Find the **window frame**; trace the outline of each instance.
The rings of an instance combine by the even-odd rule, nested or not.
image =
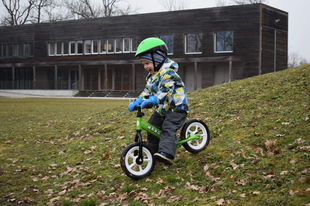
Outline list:
[[[84,48],[84,52],[83,50],[84,55],[91,55],[92,53],[92,40],[84,40],[84,44],[83,42]],[[89,45],[89,52],[87,52],[87,48],[88,50],[87,45]],[[90,44],[87,44],[88,43]]]
[[[131,49],[131,42],[130,38],[123,38],[123,53],[130,53]],[[128,50],[125,50],[125,41],[128,40]]]
[[[8,57],[8,51],[7,44],[3,44],[5,45],[2,45],[2,56],[4,57]]]
[[[33,44],[31,43],[24,43],[23,46],[23,50],[24,56],[29,57],[29,56],[33,56]],[[26,53],[27,47],[29,52],[29,54],[27,51]]]
[[[122,53],[123,51],[123,38],[115,38],[114,41],[114,52],[117,53]],[[117,43],[120,43],[120,47],[118,52],[117,50],[118,48],[116,47],[118,47]]]
[[[15,57],[19,57],[20,55],[20,47],[19,49],[20,45],[21,44],[15,43],[17,44],[13,44],[13,51],[12,56]]]
[[[174,35],[160,35],[159,38],[163,41],[164,41],[168,48],[168,49],[167,55],[168,54],[169,55],[173,55],[174,49]],[[169,37],[167,36],[172,37],[172,45],[172,52],[169,52],[169,50],[171,50],[171,49],[169,49],[170,47],[171,48],[169,45],[169,41],[168,43],[163,39],[161,38],[165,37]]]
[[[7,50],[7,56],[9,57],[13,57],[13,45],[11,44],[7,44],[7,48],[6,46]]]
[[[131,37],[130,47],[131,53],[136,53],[137,49],[139,45],[139,42],[137,37],[133,37],[132,39]],[[133,43],[133,41],[136,41],[137,45],[137,47],[135,51],[133,48],[133,46],[135,46]]]
[[[95,39],[97,40],[92,40],[91,45],[91,54],[99,54],[99,47],[100,49],[99,44],[100,46],[99,40]],[[94,42],[97,42],[97,52],[94,52],[94,44],[95,46]]]
[[[63,52],[63,46],[62,42],[56,42],[55,43],[55,56],[62,56]],[[60,54],[58,54],[58,44],[60,43]]]
[[[70,45],[69,41],[63,41],[62,44],[62,49],[63,47],[62,54],[64,56],[68,56],[69,55],[69,51]],[[67,49],[65,49],[65,44],[67,44]],[[67,53],[65,53],[66,50]]]
[[[202,51],[189,52],[187,51],[188,49],[187,44],[188,46],[188,42],[187,38],[188,40],[188,35],[201,35],[201,43],[200,41],[201,45],[201,51],[202,49],[202,35],[203,37],[202,33],[187,33],[189,34],[185,34],[184,38],[185,37],[184,41],[185,45],[184,46],[185,50],[185,54],[202,54]]]
[[[76,55],[83,55],[84,53],[84,41],[83,40],[79,40],[77,41],[76,42]],[[81,48],[78,47],[81,46]]]
[[[216,31],[218,32],[214,32],[214,53],[233,53],[233,45],[234,35],[234,31]],[[223,33],[226,32],[231,32],[232,34],[232,41],[231,46],[232,50],[217,51],[217,33]]]
[[[56,54],[56,47],[55,49],[56,45],[55,47],[56,43],[57,42],[49,42],[48,45],[48,52],[49,56],[55,56]],[[52,55],[51,51],[51,48],[53,48],[54,52]]]
[[[100,43],[99,47],[100,49],[99,50],[99,54],[107,54],[107,39],[100,39]],[[102,47],[106,49],[105,50],[103,53],[102,51],[101,47],[102,49]],[[105,43],[105,45],[102,45],[103,40]]]
[[[115,39],[113,38],[108,38],[107,41],[107,54],[114,54],[115,52]],[[114,41],[110,44],[109,43],[109,41]],[[110,46],[111,44],[111,49],[109,48],[109,44]]]
[[[69,55],[72,55],[70,56],[75,55],[76,55],[77,51],[77,46],[76,41],[69,41]],[[74,47],[74,53],[72,53],[72,44],[75,44],[73,45]]]

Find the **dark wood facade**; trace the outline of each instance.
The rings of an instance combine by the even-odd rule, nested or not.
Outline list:
[[[122,90],[139,91],[144,88],[146,73],[140,64],[138,60],[134,59],[134,52],[127,52],[100,54],[92,54],[49,56],[49,42],[63,42],[123,38],[133,38],[139,42],[146,38],[155,36],[168,35],[173,36],[173,54],[168,56],[179,64],[180,68],[178,73],[184,81],[188,90],[193,90],[203,88],[221,83],[285,69],[287,68],[288,21],[288,13],[263,4],[246,5],[210,8],[123,16],[58,22],[4,27],[0,27],[0,43],[1,47],[0,64],[0,89],[68,89],[91,90]],[[222,31],[231,31],[233,37],[232,52],[215,52],[215,34]],[[27,56],[9,55],[6,45],[13,45],[27,43],[33,46],[31,54]],[[186,38],[187,34],[201,34],[200,52],[186,53]]]

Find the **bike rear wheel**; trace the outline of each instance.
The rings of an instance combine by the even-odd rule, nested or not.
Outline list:
[[[133,179],[140,179],[149,175],[150,175],[153,170],[155,165],[155,161],[153,157],[153,152],[151,148],[147,145],[143,143],[142,144],[142,149],[143,161],[140,165],[137,161],[138,156],[139,152],[139,144],[138,142],[134,142],[126,147],[121,154],[120,163],[122,169],[127,176]]]
[[[207,126],[203,121],[196,119],[191,119],[187,121],[186,121],[181,130],[180,137],[183,140],[198,133],[200,134],[200,138],[186,142],[182,144],[184,148],[190,152],[195,154],[205,149],[206,147],[209,143],[210,138],[210,134],[209,130]]]

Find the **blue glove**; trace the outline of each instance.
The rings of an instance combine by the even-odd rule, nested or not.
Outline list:
[[[145,108],[152,107],[158,105],[158,102],[156,97],[151,95],[148,99],[142,102],[141,107],[141,108]],[[148,104],[150,103],[153,105]]]
[[[143,101],[141,98],[138,98],[136,99],[132,102],[129,104],[128,109],[131,113],[133,111],[137,109],[135,108],[140,105]]]

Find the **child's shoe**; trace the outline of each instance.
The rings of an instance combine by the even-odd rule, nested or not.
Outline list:
[[[162,162],[167,165],[172,165],[173,163],[173,157],[171,155],[161,152],[160,153],[156,153],[155,152],[154,157],[157,161]]]

